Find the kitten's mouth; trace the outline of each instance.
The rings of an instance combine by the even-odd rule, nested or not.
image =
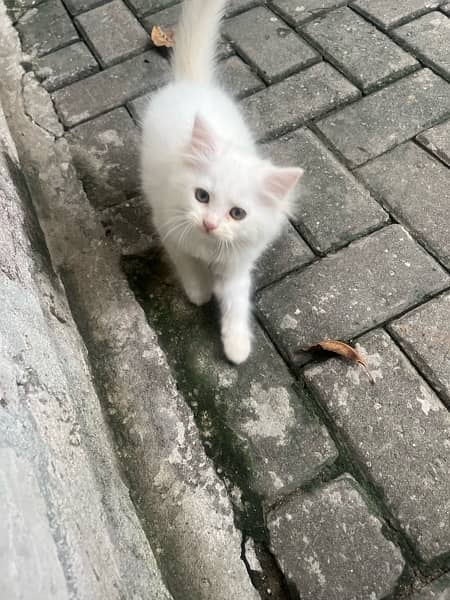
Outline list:
[[[216,233],[215,229],[208,229],[208,228],[204,226],[200,226],[200,231],[208,237],[211,238],[216,237]]]

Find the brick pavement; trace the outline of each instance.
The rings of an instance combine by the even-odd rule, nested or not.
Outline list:
[[[238,370],[224,363],[218,343],[214,308],[194,309],[185,302],[160,258],[130,262],[131,282],[157,330],[179,384],[196,417],[206,449],[227,484],[242,530],[271,551],[287,590],[279,598],[354,600],[450,598],[450,493],[450,300],[450,129],[449,2],[437,0],[231,0],[224,25],[219,68],[224,84],[238,99],[257,136],[276,161],[298,164],[306,170],[299,211],[286,233],[263,258],[256,274],[256,345],[250,362]],[[152,49],[148,34],[153,24],[172,25],[180,12],[177,0],[44,0],[12,7],[23,46],[39,79],[51,94],[86,190],[106,230],[127,255],[144,253],[156,244],[148,226],[149,214],[138,197],[137,144],[146,95],[169,79],[167,55]],[[358,368],[335,359],[319,362],[301,350],[327,336],[358,342],[368,358],[376,385]],[[262,585],[262,597],[272,597]]]

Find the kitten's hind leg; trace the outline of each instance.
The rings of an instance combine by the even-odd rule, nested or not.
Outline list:
[[[250,296],[251,282],[250,273],[246,272],[241,272],[219,282],[215,286],[215,293],[220,303],[222,319],[221,326],[222,340],[225,354],[230,361],[236,364],[240,364],[246,361],[250,353],[252,336],[250,324],[251,312]]]
[[[205,304],[211,299],[212,293],[212,276],[207,267],[198,260],[191,257],[181,252],[177,248],[166,246],[166,249],[175,267],[179,279],[189,300],[194,304],[198,306]]]

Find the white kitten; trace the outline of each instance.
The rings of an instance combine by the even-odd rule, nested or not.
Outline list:
[[[214,56],[221,18],[226,0],[185,0],[181,20],[176,33],[176,46],[173,59],[174,82],[153,95],[147,110],[143,126],[142,170],[143,190],[152,207],[154,224],[175,267],[188,298],[197,306],[208,302],[214,293],[220,303],[222,319],[221,330],[225,354],[232,363],[240,364],[247,359],[251,348],[251,272],[256,260],[279,233],[291,209],[292,199],[290,194],[302,173],[300,168],[279,168],[260,158],[248,129],[233,99],[218,86],[214,74]]]

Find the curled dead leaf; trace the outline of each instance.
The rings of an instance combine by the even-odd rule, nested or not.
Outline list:
[[[361,354],[361,353],[351,346],[343,342],[336,340],[325,340],[314,345],[307,349],[308,352],[312,352],[320,350],[336,354],[347,359],[354,363],[360,364],[365,370],[371,383],[374,384],[375,382],[368,366],[367,362]]]
[[[163,47],[170,48],[174,47],[175,43],[174,32],[171,30],[164,31],[160,26],[153,26],[151,33],[151,39],[153,43],[156,47]]]

